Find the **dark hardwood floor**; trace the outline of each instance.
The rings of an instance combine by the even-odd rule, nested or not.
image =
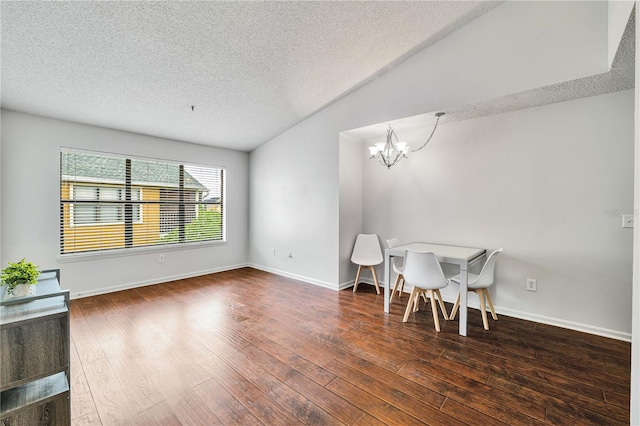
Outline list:
[[[483,331],[480,313],[470,309],[468,337],[457,336],[458,321],[441,321],[442,332],[435,332],[430,307],[424,304],[405,324],[401,321],[408,295],[394,301],[389,315],[382,314],[383,299],[370,286],[362,285],[355,294],[350,290],[338,292],[248,268],[76,300],[71,303],[72,425],[246,425],[347,424],[351,425],[470,424],[496,425],[577,424],[629,424],[630,344],[600,337],[503,316],[497,321],[490,320],[490,331]]]

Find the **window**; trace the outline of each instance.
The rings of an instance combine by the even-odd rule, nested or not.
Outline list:
[[[72,199],[84,201],[93,201],[93,203],[73,204],[71,221],[72,226],[79,225],[115,224],[124,222],[124,204],[107,204],[108,201],[116,201],[121,202],[125,201],[125,188],[114,187],[110,186],[96,186],[74,185],[71,190]],[[133,204],[133,223],[141,223],[141,204]],[[131,188],[131,201],[141,201],[142,188]],[[102,201],[101,205],[96,201]]]
[[[67,254],[208,241],[220,241],[224,239],[224,169],[139,158],[127,158],[109,154],[63,149],[60,158],[60,250],[62,254]]]
[[[168,188],[160,188],[160,198],[173,202],[172,204],[167,203],[160,206],[160,231],[161,235],[165,235],[174,230],[179,219],[180,213],[178,199],[179,201],[179,190]],[[196,205],[188,205],[184,212],[186,219],[190,222],[197,217],[198,210]],[[196,193],[193,191],[185,191],[184,195],[187,199],[188,202],[194,202],[196,199]]]

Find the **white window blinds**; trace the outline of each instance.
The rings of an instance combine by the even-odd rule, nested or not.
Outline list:
[[[110,154],[62,149],[60,156],[60,248],[61,254],[70,254],[151,246],[224,240],[224,169],[139,158],[128,158]]]

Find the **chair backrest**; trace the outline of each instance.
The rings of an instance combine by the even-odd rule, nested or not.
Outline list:
[[[393,238],[391,239],[386,240],[388,247],[391,248],[395,247],[401,244],[399,239]]]
[[[439,262],[435,254],[431,252],[420,252],[412,250],[405,250],[404,271],[403,275],[406,282],[411,285],[424,289],[437,289],[446,287],[448,282],[443,272]]]
[[[493,284],[494,280],[494,274],[495,264],[498,256],[504,249],[500,248],[491,253],[488,258],[483,267],[476,281],[471,285],[478,286],[487,287]]]
[[[402,270],[403,266],[403,262],[402,258],[398,257],[393,257],[393,266],[396,273],[401,273],[398,271]],[[388,248],[393,248],[397,246],[401,245],[401,243],[399,239],[394,238],[386,240]]]
[[[377,265],[383,262],[383,256],[377,234],[358,234],[351,257],[352,262],[359,265],[370,266]]]

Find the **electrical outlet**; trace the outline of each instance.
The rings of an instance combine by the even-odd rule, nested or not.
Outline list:
[[[164,263],[165,261],[165,256],[166,255],[162,254],[160,255],[159,256],[159,260],[158,258],[159,263]]]
[[[622,226],[624,228],[633,228],[634,226],[634,215],[623,215],[622,218],[623,221]]]
[[[527,291],[537,292],[537,280],[535,279],[527,279],[527,288],[526,286]]]

